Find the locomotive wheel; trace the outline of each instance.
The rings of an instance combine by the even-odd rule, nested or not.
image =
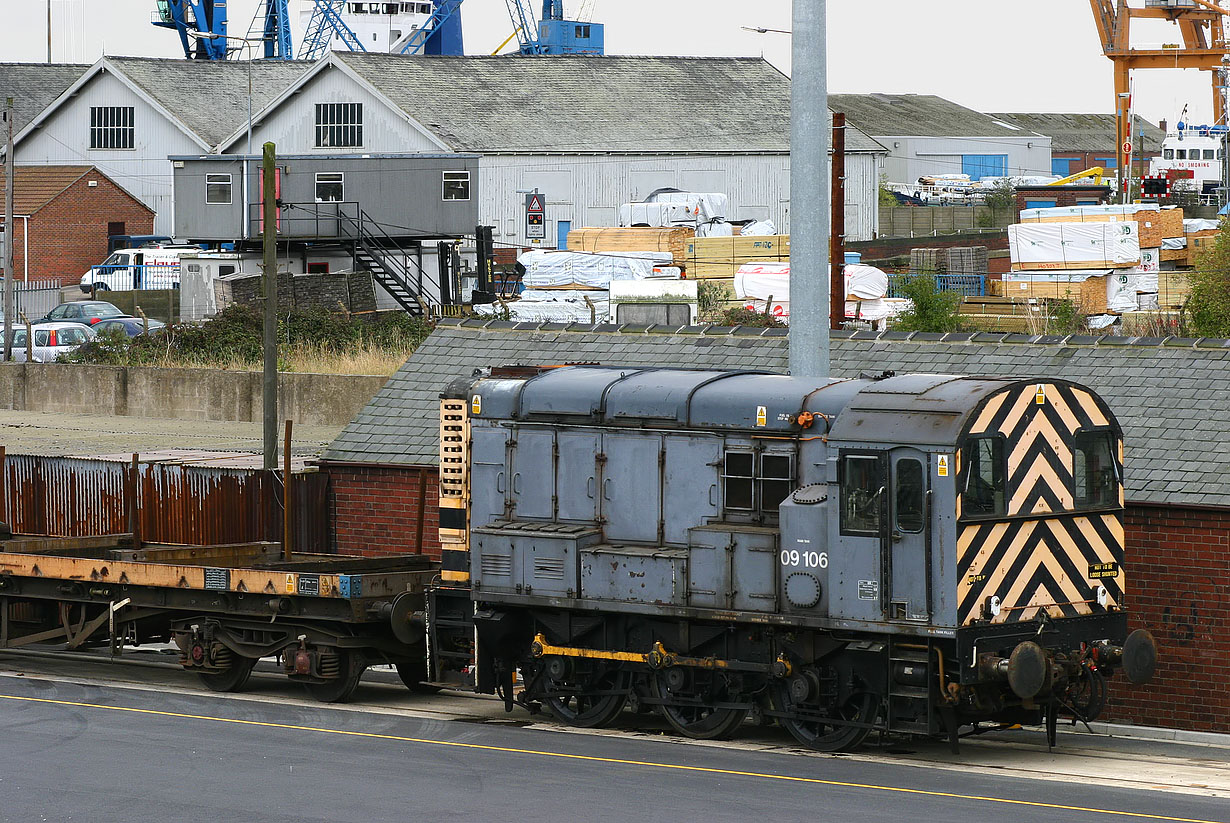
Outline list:
[[[367,666],[367,662],[360,652],[339,649],[336,653],[339,675],[335,678],[318,683],[309,683],[305,684],[309,693],[319,701],[329,703],[346,702],[354,693]]]
[[[779,721],[799,742],[813,749],[824,752],[841,752],[856,749],[869,735],[878,710],[877,695],[867,692],[854,693],[841,706],[831,707],[824,705],[809,692],[805,680],[812,673],[805,672],[786,682],[776,686],[774,698],[778,711],[782,712]],[[861,725],[834,724],[832,718],[847,721]],[[812,691],[816,681],[812,678]]]
[[[583,728],[597,728],[610,725],[618,716],[626,703],[630,684],[625,674],[617,669],[602,669],[584,674],[567,674],[566,661],[556,658],[547,661],[544,675],[545,687],[548,693],[543,699],[543,704],[554,717],[567,725]]]
[[[426,659],[415,659],[396,662],[395,667],[399,677],[403,683],[412,693],[426,695],[435,694],[441,691],[441,687],[435,686],[425,682],[427,675]]]
[[[717,708],[708,703],[725,702],[729,697],[729,691],[724,684],[710,683],[697,683],[689,673],[679,667],[653,672],[652,687],[657,697],[664,702],[659,705],[659,709],[671,727],[681,734],[692,738],[709,740],[730,738],[746,718],[749,710],[744,709]]]
[[[213,691],[222,692],[236,692],[242,689],[248,680],[257,661],[253,658],[237,658],[233,664],[222,672],[212,673],[202,672],[197,674],[204,685]]]

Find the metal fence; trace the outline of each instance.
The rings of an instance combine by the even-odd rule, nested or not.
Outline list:
[[[14,294],[18,320],[23,316],[33,320],[43,317],[62,302],[61,286],[56,280],[45,281],[14,281]]]
[[[283,485],[281,472],[160,463],[127,463],[96,459],[6,455],[0,454],[0,472],[3,478],[3,519],[14,532],[72,537],[134,532],[145,542],[208,545],[283,540]],[[330,550],[327,514],[327,476],[318,472],[293,474],[294,551],[326,553]]]
[[[972,297],[979,297],[986,296],[986,275],[923,275],[892,275],[889,279],[889,286],[888,297],[897,298],[905,297],[903,286],[909,277],[932,277],[935,281],[937,291],[958,293],[963,296]]]

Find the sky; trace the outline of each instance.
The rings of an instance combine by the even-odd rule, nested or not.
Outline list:
[[[932,93],[980,111],[1057,112],[1111,112],[1114,105],[1111,63],[1102,55],[1088,2],[1080,0],[831,0],[827,3],[829,88],[832,93]],[[565,14],[606,24],[607,53],[706,56],[762,56],[783,71],[790,72],[790,34],[748,32],[742,26],[790,30],[791,2],[784,0],[565,0]],[[91,63],[102,54],[138,56],[181,56],[175,32],[150,26],[155,0],[52,0],[54,61]],[[1209,75],[1195,70],[1153,70],[1134,73],[1134,112],[1152,121],[1175,119],[1186,104],[1191,122],[1208,122],[1212,107]],[[46,60],[46,0],[0,0],[0,61],[38,62]],[[462,8],[467,53],[489,54],[513,31],[504,0],[467,0]],[[1180,42],[1177,28],[1161,21],[1137,21],[1132,43],[1138,47]],[[232,33],[244,34],[260,0],[228,0]],[[291,0],[296,46],[303,32],[297,27],[299,10],[310,7],[310,0]]]

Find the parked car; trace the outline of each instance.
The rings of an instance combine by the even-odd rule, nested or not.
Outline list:
[[[122,331],[129,337],[134,337],[145,334],[147,330],[152,333],[164,328],[166,324],[161,321],[151,319],[147,321],[137,317],[126,316],[122,317],[111,318],[98,321],[93,326],[96,334],[100,335],[111,329],[117,329]]]
[[[26,362],[28,358],[34,362],[53,362],[62,354],[73,350],[96,336],[90,327],[80,323],[70,322],[52,322],[33,327],[34,344],[32,357],[27,358],[27,330],[24,326],[15,328],[13,337],[12,360],[16,362]],[[2,340],[0,340],[0,354],[2,354]]]
[[[120,309],[111,303],[103,301],[83,301],[66,302],[52,309],[48,314],[34,322],[39,324],[62,321],[69,321],[92,325],[106,319],[129,316]]]
[[[101,264],[90,268],[80,280],[80,289],[87,294],[93,291],[147,289],[178,289],[180,284],[180,254],[201,252],[200,246],[149,247],[121,249],[114,252]]]

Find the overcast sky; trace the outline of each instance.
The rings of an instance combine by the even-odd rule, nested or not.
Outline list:
[[[1076,0],[828,0],[829,87],[832,92],[885,92],[935,94],[982,111],[1111,112],[1114,103],[1110,62],[1102,56],[1088,3]],[[565,0],[565,12],[605,23],[608,54],[761,55],[787,73],[790,65],[790,35],[748,33],[741,26],[790,29],[790,0]],[[102,54],[179,57],[179,42],[174,32],[150,26],[155,0],[50,0],[53,10],[53,58],[58,62],[92,62]],[[1135,111],[1146,118],[1174,120],[1185,104],[1190,106],[1192,122],[1205,122],[1212,114],[1209,74],[1195,71],[1157,70],[1135,72]],[[42,61],[46,59],[46,0],[0,0],[0,61]],[[471,54],[488,54],[512,32],[504,0],[467,0],[463,7],[466,49]],[[1134,46],[1180,42],[1177,28],[1159,21],[1137,21]],[[232,33],[244,34],[259,0],[229,0]],[[290,0],[299,44],[298,11],[310,7],[310,0]],[[756,94],[754,89],[729,89],[727,93]]]

